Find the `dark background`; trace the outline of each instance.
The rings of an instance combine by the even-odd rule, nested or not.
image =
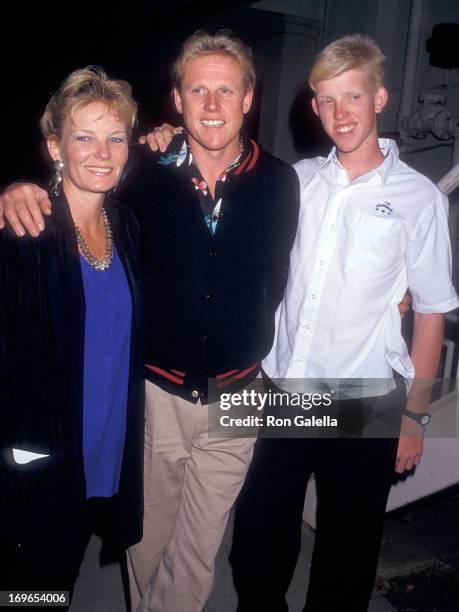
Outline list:
[[[200,27],[212,32],[222,27],[228,27],[252,46],[256,49],[257,40],[268,37],[271,21],[264,20],[263,13],[251,8],[248,1],[155,0],[147,2],[106,3],[102,4],[92,3],[45,3],[33,11],[24,4],[10,5],[8,18],[4,20],[0,33],[1,73],[3,120],[4,152],[0,166],[0,185],[19,178],[27,178],[46,183],[50,175],[50,165],[38,125],[40,116],[50,96],[71,71],[92,64],[101,65],[111,77],[125,79],[132,84],[135,99],[140,103],[139,124],[133,138],[166,120],[176,124],[181,120],[174,110],[170,94],[169,70],[183,40]],[[257,85],[257,95],[246,126],[251,136],[257,139],[260,94],[263,86],[260,81]],[[306,134],[302,112],[306,105],[299,99],[297,134]]]

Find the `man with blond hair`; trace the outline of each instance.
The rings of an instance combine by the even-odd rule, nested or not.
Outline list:
[[[250,110],[254,90],[255,74],[250,47],[224,30],[213,36],[199,30],[185,42],[173,69],[174,99],[177,110],[183,115],[186,132],[176,136],[163,156],[149,153],[132,169],[119,189],[120,199],[134,210],[141,226],[141,253],[144,277],[146,410],[145,453],[144,535],[142,541],[128,550],[132,610],[162,612],[198,612],[203,609],[212,585],[215,558],[231,508],[245,477],[253,453],[254,438],[209,437],[207,384],[211,378],[240,389],[258,375],[261,360],[270,349],[274,335],[274,312],[281,298],[296,227],[299,203],[298,180],[292,168],[262,150],[241,131],[245,114]],[[47,193],[35,186],[15,185],[0,198],[0,209],[7,203],[10,222],[19,234],[23,229],[16,212],[21,212],[29,231],[40,232],[41,210],[49,208]],[[110,167],[110,160],[101,144],[98,159],[82,161],[82,173],[86,165]]]
[[[420,462],[430,393],[416,393],[423,380],[436,376],[442,344],[443,314],[459,305],[452,283],[446,198],[428,179],[400,161],[394,141],[378,140],[377,115],[382,112],[389,97],[383,83],[383,55],[372,39],[353,34],[328,45],[317,57],[308,80],[314,93],[312,107],[335,146],[328,157],[303,160],[294,165],[300,180],[301,205],[298,231],[291,254],[289,276],[285,294],[276,314],[276,332],[272,350],[263,362],[264,372],[283,389],[302,378],[302,391],[321,390],[336,396],[330,409],[313,408],[308,416],[322,417],[330,412],[336,418],[340,433],[317,431],[317,437],[260,438],[237,506],[231,562],[239,598],[238,612],[280,612],[288,610],[285,597],[300,551],[303,504],[309,476],[314,472],[318,499],[316,532],[305,612],[365,612],[371,595],[378,560],[385,507],[394,473],[407,471]],[[401,334],[397,304],[408,288],[412,294],[414,314],[414,335],[410,355]],[[406,399],[406,387],[412,386]]]

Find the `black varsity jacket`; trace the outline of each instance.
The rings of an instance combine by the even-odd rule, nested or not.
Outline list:
[[[231,175],[225,187],[223,202],[215,235],[211,234],[205,222],[196,191],[188,176],[176,164],[161,165],[167,154],[152,154],[145,146],[134,152],[135,164],[124,181],[119,194],[121,201],[135,212],[141,229],[141,258],[144,286],[146,377],[162,387],[191,401],[206,401],[208,379],[227,372],[250,370],[256,377],[259,363],[272,347],[274,331],[274,313],[283,293],[288,269],[289,255],[295,237],[299,208],[299,185],[296,173],[289,165],[256,147],[256,157],[238,174]]]

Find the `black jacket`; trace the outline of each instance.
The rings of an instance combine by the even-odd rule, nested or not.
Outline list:
[[[1,457],[0,461],[1,513],[12,515],[19,526],[31,521],[55,524],[68,523],[70,537],[84,527],[86,502],[82,442],[82,408],[85,302],[78,250],[70,211],[64,197],[53,203],[53,215],[46,219],[46,230],[36,239],[26,237],[19,240],[6,230],[0,233],[0,406],[1,422],[0,441]],[[142,512],[143,418],[140,301],[138,258],[138,228],[132,213],[112,200],[105,203],[114,234],[114,240],[126,274],[132,298],[131,358],[130,365],[126,438],[117,504],[119,521],[117,525],[120,543],[128,546],[141,538]],[[50,455],[48,459],[40,459],[24,465],[15,464],[12,457],[12,447]]]
[[[211,235],[206,225],[196,192],[188,176],[175,165],[158,165],[158,156],[144,150],[143,158],[129,173],[122,186],[119,198],[135,211],[141,230],[141,257],[145,289],[145,315],[146,363],[166,369],[174,369],[187,373],[184,386],[168,385],[147,371],[146,375],[171,391],[193,401],[192,390],[199,389],[201,398],[205,398],[208,378],[233,369],[244,369],[261,360],[271,348],[274,334],[274,313],[283,293],[291,250],[297,226],[299,203],[299,186],[297,176],[293,168],[269,154],[261,151],[256,163],[250,170],[229,177],[225,186],[222,208],[215,235]]]

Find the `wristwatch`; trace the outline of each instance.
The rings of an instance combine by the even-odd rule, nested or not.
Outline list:
[[[404,407],[403,414],[406,416],[417,422],[419,424],[423,426],[427,426],[430,422],[431,420],[431,416],[428,412],[420,413],[411,411]]]

